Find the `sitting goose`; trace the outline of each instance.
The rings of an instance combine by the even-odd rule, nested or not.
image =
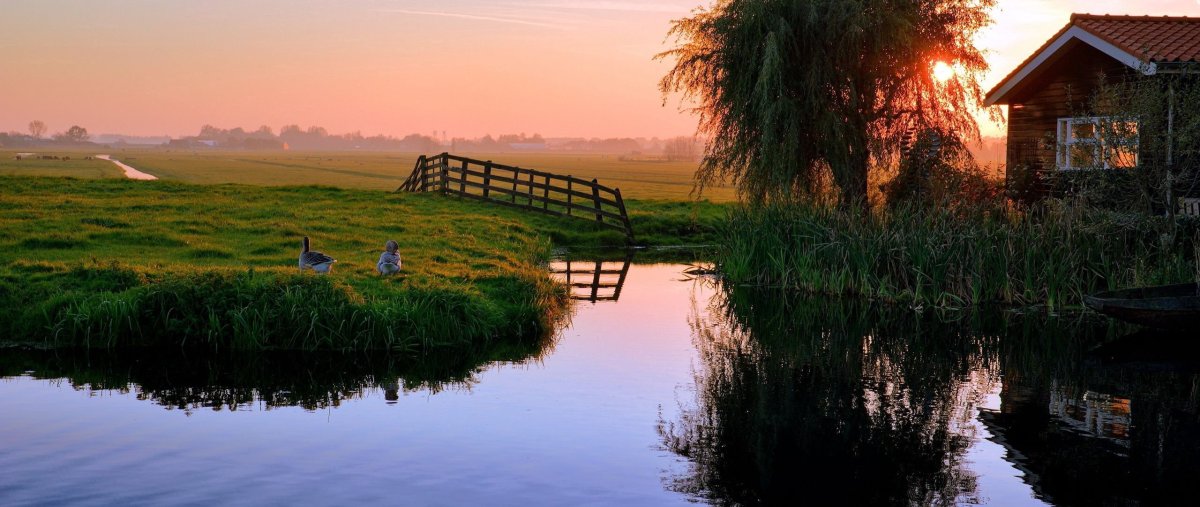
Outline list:
[[[311,269],[318,273],[328,273],[336,260],[320,252],[314,251],[310,251],[310,244],[309,237],[305,236],[303,239],[303,249],[299,257],[299,265],[301,272],[305,269]]]

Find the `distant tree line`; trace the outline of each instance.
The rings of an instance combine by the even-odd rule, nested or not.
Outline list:
[[[331,134],[325,127],[311,126],[305,128],[293,124],[283,126],[277,134],[267,125],[254,130],[240,128],[225,129],[205,124],[197,135],[170,141],[169,146],[189,148],[260,149],[271,150],[363,150],[435,153],[446,151],[457,153],[493,153],[546,151],[629,155],[655,157],[671,161],[697,161],[702,153],[703,145],[697,138],[686,136],[665,139],[655,138],[548,138],[536,133],[502,134],[497,136],[487,135],[476,138],[457,137],[445,142],[433,135],[411,134],[400,138],[383,135],[365,136],[359,131],[343,134]]]
[[[91,137],[86,128],[74,125],[64,131],[53,134],[49,139],[43,139],[47,130],[47,126],[43,121],[35,120],[28,123],[28,133],[16,131],[0,132],[0,147],[29,147],[47,145],[69,145],[90,144]]]
[[[331,134],[324,127],[312,126],[305,128],[293,124],[283,126],[277,135],[270,126],[264,125],[255,130],[247,130],[240,127],[225,129],[205,124],[196,136],[186,137],[168,142],[169,146],[194,148],[209,147],[231,149],[292,150],[391,150],[425,152],[436,151],[440,144],[432,137],[414,134],[399,138],[383,135],[365,136],[359,131],[343,134]]]

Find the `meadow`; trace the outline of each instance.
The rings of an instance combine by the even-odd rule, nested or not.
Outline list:
[[[161,179],[200,184],[236,183],[262,186],[323,185],[372,190],[395,190],[412,170],[419,154],[387,152],[290,152],[195,150],[184,151],[159,148],[115,148],[100,151]],[[666,162],[642,160],[623,160],[617,155],[542,153],[506,153],[488,154],[462,153],[468,157],[590,179],[597,179],[607,186],[620,188],[625,198],[635,200],[694,201],[692,179],[697,162]],[[0,152],[0,174],[52,175],[86,177],[110,177],[121,173],[89,173],[53,165],[51,161],[34,166],[26,161],[13,161],[13,152]],[[736,201],[736,193],[730,185],[705,189],[702,199],[718,203]],[[47,173],[47,167],[58,171]],[[88,165],[102,170],[101,165]]]
[[[96,159],[86,160],[85,157],[96,154],[73,151],[59,151],[46,153],[60,156],[60,160],[42,160],[25,156],[20,160],[15,160],[18,155],[25,152],[10,150],[0,150],[0,176],[49,176],[83,178],[91,179],[100,178],[123,178],[123,172],[112,163],[108,161]],[[70,157],[70,160],[61,160],[62,156]]]
[[[392,154],[219,153],[182,154],[157,150],[103,151],[161,179],[155,182],[127,181],[111,162],[83,159],[84,153],[66,153],[72,160],[14,160],[14,153],[0,152],[0,175],[5,191],[0,200],[0,309],[9,339],[51,346],[69,345],[95,347],[191,343],[213,348],[282,349],[429,349],[500,337],[542,335],[554,327],[566,309],[565,291],[547,278],[543,265],[555,246],[626,246],[622,234],[581,220],[567,220],[430,194],[393,193],[416,158]],[[631,219],[640,244],[711,244],[725,209],[720,204],[687,201],[682,169],[674,168],[649,177],[639,192],[644,196],[674,196],[668,200],[629,201]],[[340,259],[331,277],[298,274],[296,260],[302,235],[312,236],[314,247]],[[376,277],[373,266],[386,239],[399,240],[406,274],[393,278]]]

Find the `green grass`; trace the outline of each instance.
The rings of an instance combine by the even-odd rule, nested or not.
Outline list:
[[[14,160],[15,152],[0,152],[0,176],[5,191],[0,200],[0,330],[12,341],[52,346],[117,347],[132,345],[193,345],[210,349],[378,349],[423,350],[463,346],[483,340],[548,332],[563,316],[567,303],[564,289],[549,280],[542,265],[554,245],[581,248],[626,246],[623,233],[581,220],[568,220],[436,195],[391,193],[410,172],[417,154],[175,151],[160,149],[100,150],[161,179],[157,182],[127,182],[113,163],[82,158],[95,153],[54,152],[73,160]],[[505,154],[479,157],[587,178],[622,187],[639,245],[712,245],[727,206],[689,199],[694,164],[619,161],[614,157],[587,155]],[[339,259],[331,277],[300,275],[295,266],[301,236],[313,238],[314,247]],[[374,264],[387,238],[399,240],[406,270],[401,277],[383,279],[374,275]],[[733,197],[731,188],[709,193],[724,201]],[[30,176],[72,176],[91,180],[19,177]]]
[[[479,339],[539,333],[550,328],[565,309],[564,291],[548,281],[541,266],[551,247],[538,227],[554,228],[557,223],[497,207],[461,202],[435,195],[399,194],[320,187],[265,188],[233,185],[197,186],[177,183],[2,177],[5,193],[0,198],[0,317],[8,338],[54,345],[110,346],[197,343],[211,348],[290,349],[405,349],[453,346]],[[330,277],[297,273],[296,257],[301,235],[311,235],[315,247],[340,259]],[[380,279],[372,270],[386,239],[399,240],[405,264],[405,275]]]
[[[625,246],[622,233],[582,220],[570,220],[433,194],[398,193],[328,187],[265,187],[242,185],[195,185],[165,181],[143,182],[120,179],[89,180],[0,176],[0,280],[0,331],[13,340],[56,346],[116,347],[129,345],[192,344],[213,349],[429,349],[491,339],[548,332],[561,318],[567,306],[564,289],[549,280],[543,266],[553,246]],[[723,206],[707,203],[635,201],[633,221],[640,240],[654,244],[694,244],[714,241]],[[299,274],[296,259],[303,235],[311,236],[314,248],[338,258],[332,276]],[[387,239],[398,240],[406,271],[400,277],[380,278],[373,267]]]
[[[1087,294],[1110,289],[1193,281],[1197,278],[1196,249],[1200,247],[1200,225],[1193,221],[1172,224],[1168,219],[1093,209],[1052,201],[1044,208],[1031,213],[982,209],[957,213],[941,209],[903,209],[866,216],[821,207],[803,206],[734,209],[721,233],[724,238],[716,258],[727,279],[739,284],[788,287],[812,292],[853,295],[912,304],[951,307],[990,303],[1024,306],[1045,305],[1054,308],[1078,305]]]
[[[35,148],[25,150],[0,150],[0,175],[35,176],[51,176],[85,178],[118,178],[123,177],[123,172],[111,162],[97,159],[87,160],[83,158],[92,154],[68,151],[40,151]],[[60,160],[45,160],[31,158],[26,156],[19,160],[15,160],[18,153],[35,152],[46,155],[59,156]],[[70,157],[70,160],[61,160],[64,157]]]

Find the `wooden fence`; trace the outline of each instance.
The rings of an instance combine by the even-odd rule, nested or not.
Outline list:
[[[618,301],[632,260],[632,251],[622,260],[574,260],[567,259],[552,261],[549,268],[551,274],[570,288],[572,299],[592,302],[603,301]]]
[[[620,190],[599,184],[595,179],[589,180],[473,159],[443,153],[432,157],[420,156],[411,174],[397,191],[421,192],[430,191],[485,201],[558,216],[583,218],[623,231],[630,244],[635,240]]]

